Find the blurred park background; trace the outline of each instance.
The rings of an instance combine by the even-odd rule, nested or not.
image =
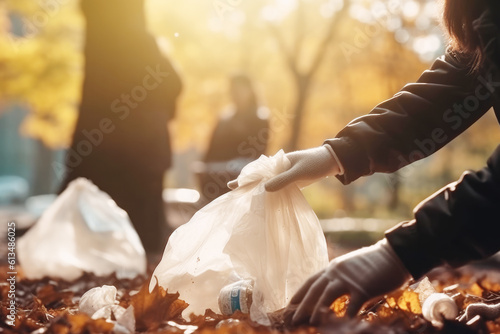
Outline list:
[[[175,118],[169,125],[173,144],[174,164],[167,174],[165,188],[197,188],[197,181],[191,167],[203,154],[220,113],[228,104],[228,77],[237,70],[251,74],[262,104],[270,109],[269,156],[282,148],[288,151],[321,145],[324,139],[332,137],[353,118],[367,113],[377,104],[393,95],[408,82],[414,81],[445,49],[444,38],[439,26],[439,2],[432,0],[186,0],[179,1],[147,0],[148,27],[157,38],[160,46],[176,66],[183,80],[184,88]],[[0,179],[0,203],[5,204],[24,201],[30,196],[54,193],[61,181],[64,152],[69,145],[78,114],[84,63],[82,53],[85,25],[77,0],[1,0],[0,5]],[[480,169],[500,139],[493,113],[489,112],[483,119],[445,148],[428,158],[391,175],[375,175],[345,187],[334,179],[327,179],[304,189],[304,194],[320,218],[345,217],[373,217],[396,220],[409,218],[414,205],[461,174],[464,169]],[[120,19],[120,8],[116,8],[116,20]]]

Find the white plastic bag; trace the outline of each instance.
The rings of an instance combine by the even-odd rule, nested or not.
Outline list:
[[[87,179],[80,178],[70,183],[67,188],[43,214],[38,222],[22,237],[18,241],[18,255],[24,274],[29,278],[33,279],[40,278],[44,276],[57,277],[69,280],[76,279],[85,271],[94,273],[98,275],[106,275],[116,271],[119,277],[130,277],[140,274],[144,274],[146,270],[146,258],[143,246],[126,212],[117,206],[110,196],[100,190]]]
[[[291,185],[277,192],[272,193],[264,191],[264,182],[289,167],[290,163],[281,150],[273,157],[261,157],[245,167],[238,178],[239,188],[216,199],[196,213],[190,221],[176,230],[170,237],[161,261],[154,272],[150,284],[150,291],[157,282],[172,293],[178,291],[181,298],[191,305],[185,310],[184,317],[192,313],[203,314],[207,308],[217,311],[219,294],[222,288],[231,283],[243,279],[254,280],[253,300],[250,310],[251,319],[264,325],[269,324],[267,313],[283,308],[306,279],[328,265],[328,259],[326,241],[317,217],[296,185]]]

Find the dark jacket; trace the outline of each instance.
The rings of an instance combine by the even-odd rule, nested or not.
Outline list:
[[[174,117],[176,100],[181,90],[181,80],[168,59],[162,55],[153,36],[147,31],[142,0],[123,1],[119,0],[81,0],[82,8],[86,21],[86,33],[84,53],[85,59],[85,72],[79,118],[76,127],[71,149],[79,155],[83,161],[76,169],[90,170],[103,165],[115,165],[135,171],[163,173],[170,164],[170,143],[166,125],[168,120]],[[89,139],[86,133],[94,131],[97,144],[93,145],[91,154],[85,154],[78,144]],[[102,139],[98,137],[97,132],[103,124],[103,119],[110,120],[104,122],[107,131],[103,131]],[[74,165],[68,164],[68,168],[73,169]]]
[[[251,113],[235,112],[229,117],[220,118],[212,135],[209,146],[204,158],[204,162],[214,162],[229,161],[234,159],[241,158],[251,161],[255,160],[266,151],[268,140],[268,135],[269,126],[267,117],[263,118],[258,115],[258,109]]]
[[[243,167],[248,163],[256,159],[266,151],[269,137],[269,126],[265,107],[259,107],[255,110],[245,111],[235,111],[229,116],[220,118],[214,130],[206,153],[203,160],[206,164],[206,168],[199,176],[200,185],[203,197],[207,200],[212,200],[231,190],[227,186],[227,182],[233,180],[238,177]]]
[[[335,151],[346,172],[339,178],[345,185],[362,176],[380,172],[393,172],[440,149],[464,131],[493,106],[500,121],[500,79],[497,66],[500,61],[500,51],[498,22],[489,10],[475,21],[475,28],[482,41],[487,57],[480,71],[472,71],[469,66],[470,59],[449,51],[435,62],[429,70],[425,71],[416,83],[406,85],[398,94],[374,108],[371,113],[353,120],[333,139],[326,141]],[[455,183],[449,185],[426,200],[415,209],[415,219],[401,224],[386,233],[387,239],[416,280],[432,268],[444,264],[459,266],[472,260],[485,258],[500,250],[500,146],[489,159],[487,167],[478,172],[467,172]]]
[[[65,159],[66,174],[61,186],[61,192],[73,180],[80,177],[88,178],[103,191],[110,195],[119,206],[127,212],[138,233],[147,252],[160,252],[164,247],[164,243],[169,232],[165,220],[165,208],[162,197],[164,173],[170,164],[171,152],[167,123],[174,115],[176,101],[182,87],[180,78],[168,60],[161,53],[153,36],[147,32],[143,6],[145,0],[80,0],[86,23],[86,31],[84,52],[85,62],[85,71],[79,115],[72,142]]]

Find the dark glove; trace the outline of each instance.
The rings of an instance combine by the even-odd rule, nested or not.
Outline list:
[[[406,283],[411,277],[401,261],[385,238],[374,245],[360,249],[334,259],[327,268],[308,279],[295,295],[286,310],[288,321],[292,322],[286,325],[296,326],[302,324],[318,325],[327,312],[331,312],[330,306],[336,299],[346,294],[350,294],[350,300],[347,309],[347,316],[354,317],[365,303],[371,299],[390,292]]]

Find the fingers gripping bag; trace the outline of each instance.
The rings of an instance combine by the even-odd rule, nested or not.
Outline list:
[[[91,272],[97,275],[106,275],[116,272],[118,277],[134,277],[139,274],[146,274],[146,255],[141,242],[126,212],[117,206],[110,196],[102,191],[90,181],[84,178],[78,178],[70,183],[66,189],[60,194],[52,205],[46,210],[38,221],[26,234],[19,238],[17,251],[21,266],[26,277],[33,279],[41,278],[45,276],[70,280],[76,279],[85,272]]]
[[[238,188],[216,199],[197,212],[188,223],[179,227],[170,237],[161,261],[154,271],[150,284],[151,291],[157,283],[171,292],[179,292],[181,298],[189,304],[184,314],[204,314],[206,309],[227,313],[224,309],[234,307],[245,312],[248,305],[251,319],[263,325],[271,324],[266,314],[284,308],[305,280],[327,266],[328,260],[326,241],[317,217],[296,185],[292,184],[277,192],[265,192],[264,185],[266,181],[289,168],[290,164],[283,151],[279,151],[274,157],[263,156],[245,167],[238,178]],[[250,289],[238,290],[233,288],[250,285]],[[228,296],[229,301],[219,300],[219,296],[223,299]],[[250,291],[251,297],[242,299]]]

